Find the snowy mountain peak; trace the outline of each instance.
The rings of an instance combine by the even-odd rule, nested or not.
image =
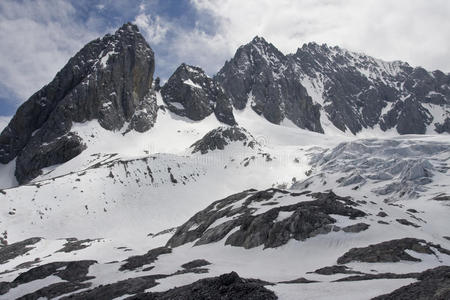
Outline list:
[[[236,109],[244,109],[251,94],[253,104],[252,108],[272,123],[279,124],[286,118],[301,128],[319,132],[331,132],[337,130],[354,134],[364,131],[380,130],[385,131],[393,129],[400,134],[414,133],[421,134],[438,131],[445,131],[447,120],[450,115],[450,76],[439,71],[429,72],[422,68],[413,68],[401,61],[387,62],[362,54],[353,52],[337,47],[330,47],[325,44],[306,43],[293,54],[284,55],[271,44],[260,38],[256,38],[251,42],[239,48],[233,58],[225,64],[216,77],[232,100]],[[306,109],[308,114],[302,114]]]
[[[135,25],[126,24],[113,35],[108,35],[87,44],[58,72],[54,79],[20,106],[15,115],[0,137],[0,162],[7,163],[16,157],[16,176],[19,182],[26,182],[40,174],[40,169],[56,164],[66,162],[83,151],[85,147],[83,141],[75,134],[70,132],[73,122],[84,122],[95,119],[107,130],[119,130],[129,121],[132,130],[146,131],[153,125],[156,115],[156,103],[152,93],[152,86],[154,67],[154,53],[140,33]]]

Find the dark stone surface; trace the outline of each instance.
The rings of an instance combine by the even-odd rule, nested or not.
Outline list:
[[[219,84],[214,80],[207,76],[201,68],[182,64],[177,69],[161,89],[161,94],[170,111],[182,116],[187,117],[192,120],[198,121],[203,119],[214,112],[218,120],[229,125],[235,125],[236,122],[233,115],[231,101],[224,93]]]
[[[440,201],[450,201],[450,195],[445,194],[441,194],[433,198],[433,200]]]
[[[351,218],[362,217],[366,215],[363,211],[353,208],[357,204],[347,198],[338,196],[332,192],[311,194],[310,196],[316,200],[304,201],[291,205],[275,207],[261,214],[253,215],[254,209],[250,207],[256,203],[269,201],[277,194],[291,194],[285,190],[269,189],[260,192],[246,191],[233,195],[213,203],[204,210],[195,215],[178,229],[172,238],[168,241],[167,246],[174,247],[197,240],[195,245],[201,245],[216,242],[222,239],[233,229],[239,228],[226,239],[225,244],[247,248],[252,248],[262,245],[266,248],[273,248],[286,244],[290,239],[303,240],[318,235],[340,230],[341,229],[333,224],[337,221],[329,215],[336,214]],[[222,218],[228,218],[232,219],[210,228],[210,225]],[[291,215],[282,220],[276,221],[280,212],[286,212]],[[244,198],[248,198],[239,206],[232,209],[232,204]],[[195,229],[191,230],[194,225]]]
[[[300,83],[292,66],[288,61],[288,57],[283,54],[271,44],[260,37],[256,37],[248,44],[240,47],[233,58],[225,64],[215,77],[222,85],[227,95],[232,99],[234,107],[241,110],[247,105],[249,94],[252,95],[251,107],[254,111],[263,116],[272,123],[279,124],[284,118],[288,118],[298,126],[316,132],[323,132],[320,122],[320,105],[314,103],[304,87]]]
[[[283,281],[282,281],[278,283],[285,284],[297,284],[314,283],[318,281],[314,281],[304,278],[305,277],[301,277],[293,280]]]
[[[87,44],[58,72],[54,79],[20,106],[15,115],[0,136],[0,163],[7,163],[17,157],[16,163],[17,167],[15,174],[20,184],[26,182],[40,174],[40,169],[69,160],[85,149],[81,139],[70,132],[73,122],[82,122],[97,119],[102,127],[109,130],[119,130],[127,121],[131,121],[131,127],[141,132],[153,126],[156,116],[156,103],[151,96],[154,67],[154,55],[152,50],[134,25],[126,24],[112,35],[106,35]],[[147,108],[147,113],[142,109]]]
[[[381,211],[376,215],[379,217],[383,217],[383,218],[388,216],[388,214],[382,211]]]
[[[209,132],[201,139],[195,142],[190,148],[193,148],[192,153],[200,152],[201,154],[205,154],[209,151],[212,151],[217,149],[224,150],[225,146],[232,142],[242,142],[244,146],[247,146],[253,149],[258,143],[248,131],[242,127],[236,126],[231,127],[221,127],[214,129]]]
[[[133,256],[126,259],[126,263],[121,266],[119,270],[123,271],[124,270],[134,270],[145,265],[151,264],[152,263],[156,261],[160,255],[167,254],[171,253],[173,251],[169,248],[165,247],[160,247],[153,249],[149,250],[146,254],[142,255]]]
[[[432,118],[429,112],[416,100],[409,98],[403,102],[397,102],[397,104],[394,108],[396,113],[398,113],[397,126],[397,131],[401,134],[424,134],[426,131],[426,126],[432,123]],[[386,125],[388,128],[393,126],[387,122],[392,119],[386,119]]]
[[[337,280],[333,281],[335,282],[339,282],[358,281],[366,280],[385,279],[397,279],[412,278],[416,278],[421,274],[419,273],[406,273],[402,274],[390,273],[380,273],[378,274],[369,274],[357,275],[341,278]]]
[[[53,299],[62,295],[73,292],[90,287],[92,283],[72,282],[59,282],[47,286],[37,290],[37,291],[27,294],[21,297],[17,298],[17,300],[28,300],[49,299]]]
[[[435,123],[435,130],[437,133],[441,133],[445,132],[450,133],[450,119],[448,116],[444,121],[444,122],[440,124],[441,123]]]
[[[143,293],[147,289],[152,288],[158,284],[155,280],[167,277],[166,275],[147,275],[149,276],[144,276],[132,278],[127,279],[110,284],[104,285],[99,286],[90,290],[74,294],[60,298],[63,299],[88,300],[107,300],[112,299],[126,295],[131,295],[139,293]]]
[[[322,275],[344,274],[362,274],[361,272],[355,271],[344,265],[335,265],[333,266],[329,266],[318,269],[310,273],[316,273]]]
[[[191,261],[182,265],[181,267],[185,269],[192,269],[202,267],[208,265],[212,264],[211,263],[203,259],[197,259],[192,261]]]
[[[373,300],[408,300],[412,299],[421,300],[446,300],[450,299],[450,266],[441,266],[436,268],[427,270],[421,273],[418,277],[419,281],[400,288],[391,293],[373,298]]]
[[[357,233],[363,231],[367,230],[370,226],[369,224],[363,223],[358,223],[356,224],[344,227],[341,229],[345,232]]]
[[[187,299],[208,300],[218,299],[225,300],[246,299],[251,300],[267,300],[278,299],[274,292],[269,290],[264,287],[265,283],[258,280],[244,279],[240,278],[238,274],[234,272],[226,274],[224,274],[218,277],[202,279],[189,285],[179,287],[163,292],[148,293],[137,295],[127,299],[139,300],[141,299],[156,300],[183,300]]]
[[[91,284],[81,283],[94,277],[87,276],[89,267],[98,262],[91,260],[84,260],[80,261],[76,261],[54,262],[45,264],[40,266],[34,267],[22,273],[11,282],[0,282],[0,295],[6,294],[11,288],[15,288],[21,285],[37,280],[46,278],[50,276],[57,276],[68,283],[63,284],[55,284],[42,288],[35,292],[25,295],[22,299],[37,299],[41,297],[55,297],[72,291],[90,286]]]
[[[320,114],[326,114],[333,124],[342,131],[350,130],[354,134],[364,129],[379,125],[383,131],[395,127],[400,134],[414,133],[418,134],[425,133],[426,126],[432,123],[432,116],[423,104],[430,104],[440,105],[443,109],[450,104],[450,75],[437,71],[431,73],[421,68],[414,68],[403,62],[384,63],[369,56],[350,52],[340,48],[312,43],[305,44],[293,54],[285,55],[262,38],[257,37],[249,43],[239,48],[233,58],[225,64],[216,77],[232,100],[235,107],[242,110],[247,104],[250,93],[253,97],[251,104],[253,109],[270,121],[277,124],[286,117],[302,128],[322,133],[322,125],[320,121]],[[323,86],[323,103],[319,104],[312,102],[300,78],[318,80]],[[443,124],[435,124],[436,132],[450,132],[450,120],[446,120]]]
[[[392,240],[359,248],[352,248],[337,260],[338,264],[344,264],[355,261],[372,263],[383,262],[399,262],[400,260],[413,261],[422,261],[408,254],[405,250],[411,250],[419,253],[432,255],[434,254],[433,249],[434,249],[444,254],[450,255],[450,251],[441,247],[440,245],[436,245],[425,241],[413,238],[405,238],[401,239]]]
[[[61,279],[73,282],[76,281],[84,281],[90,278],[85,276],[87,276],[89,267],[97,262],[96,261],[90,260],[85,260],[81,261],[57,262],[54,262],[35,267],[25,272],[20,274],[16,279],[14,279],[13,283],[18,284],[22,284],[30,282],[36,280],[45,278],[49,276],[54,275],[60,277]],[[61,270],[61,268],[65,268]]]
[[[416,228],[420,227],[420,226],[416,224],[405,219],[396,219],[397,222],[403,225],[416,227]]]
[[[96,240],[89,239],[79,240],[75,238],[70,238],[66,239],[67,242],[62,246],[64,247],[55,252],[63,252],[67,253],[84,249],[85,248],[89,247],[91,242],[95,241]]]
[[[4,264],[10,260],[23,255],[33,249],[32,245],[36,244],[37,243],[42,239],[38,237],[34,237],[22,241],[7,245],[1,246],[0,247],[0,264]]]

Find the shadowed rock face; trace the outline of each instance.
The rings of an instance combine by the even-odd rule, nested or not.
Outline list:
[[[344,49],[311,43],[305,44],[293,54],[285,55],[262,38],[257,37],[248,44],[240,47],[233,58],[225,64],[216,77],[232,100],[236,109],[243,109],[249,101],[253,109],[270,121],[277,124],[286,117],[299,127],[318,132],[323,132],[320,117],[323,113],[339,129],[343,131],[348,130],[354,134],[365,128],[370,128],[378,125],[385,131],[393,127],[401,134],[423,134],[433,120],[427,105],[432,104],[443,112],[450,111],[450,75],[439,71],[429,72],[421,68],[414,68],[403,62],[383,62],[363,54],[353,53]],[[436,132],[449,132],[448,120],[441,124],[434,122]]]
[[[204,137],[193,144],[190,148],[193,148],[192,153],[200,152],[202,154],[218,149],[223,150],[225,146],[232,142],[243,142],[243,145],[248,147],[253,148],[258,144],[251,134],[241,127],[236,126],[228,127],[220,127],[210,131]]]
[[[447,117],[443,123],[442,124],[436,123],[435,122],[436,132],[441,133],[445,132],[450,133],[450,118]]]
[[[174,300],[177,299],[215,299],[230,300],[234,299],[267,300],[278,299],[274,292],[269,290],[264,287],[266,283],[258,280],[246,279],[241,278],[237,273],[233,272],[217,277],[202,279],[189,285],[175,288],[165,292],[148,293],[139,295],[129,298],[134,300],[143,299],[159,299],[157,300],[170,299]]]
[[[152,127],[156,117],[156,100],[151,89],[154,69],[154,54],[134,24],[125,24],[112,35],[108,35],[89,43],[78,52],[55,77],[52,81],[32,96],[20,107],[11,121],[0,136],[0,162],[5,164],[17,157],[15,174],[20,184],[26,182],[40,174],[40,169],[52,165],[65,162],[76,156],[85,149],[83,142],[76,134],[70,132],[73,122],[83,122],[97,118],[101,126],[109,130],[120,130],[126,122],[130,122],[130,128],[142,132]]]
[[[178,229],[174,235],[168,242],[167,246],[176,247],[191,242],[196,241],[195,245],[207,244],[222,240],[234,229],[236,230],[227,237],[225,244],[247,248],[257,247],[263,244],[265,248],[273,248],[286,244],[290,239],[303,240],[317,235],[342,230],[338,226],[332,225],[337,222],[331,215],[340,215],[353,219],[366,216],[364,212],[353,207],[358,205],[349,199],[335,195],[333,192],[308,194],[312,201],[301,201],[295,204],[275,207],[258,214],[255,206],[259,206],[281,195],[288,197],[303,196],[297,194],[275,189],[256,192],[252,190],[232,195],[222,200],[217,201],[195,215]]]
[[[14,258],[25,254],[31,250],[34,249],[33,245],[37,243],[42,239],[38,237],[34,237],[25,240],[8,245],[2,246],[0,248],[0,264],[1,264],[5,263]]]
[[[160,255],[167,254],[171,253],[173,251],[169,248],[165,247],[160,247],[148,251],[146,254],[142,255],[133,256],[126,259],[126,263],[121,266],[119,270],[134,270],[145,265],[151,264],[152,263],[156,261]]]
[[[219,81],[237,109],[244,109],[250,97],[252,109],[272,123],[279,124],[283,119],[287,118],[301,128],[317,132],[323,132],[320,122],[320,105],[313,103],[305,88],[299,82],[294,71],[286,56],[279,51],[271,44],[266,42],[263,38],[255,37],[252,42],[239,48],[233,58],[225,63],[224,67],[219,71],[215,78]]]
[[[231,102],[217,82],[207,76],[201,68],[182,64],[169,79],[166,84],[162,87],[161,92],[164,101],[168,106],[169,110],[181,116],[185,116],[192,120],[198,121],[203,119],[213,113],[214,113],[218,120],[229,125],[235,125],[236,123],[233,115]]]
[[[32,268],[16,277],[12,282],[0,282],[0,295],[4,295],[12,288],[20,287],[20,285],[29,283],[38,280],[44,279],[50,276],[56,276],[67,282],[49,285],[42,288],[33,293],[22,297],[25,299],[37,299],[40,297],[55,297],[79,289],[89,287],[91,283],[82,283],[94,277],[87,276],[89,269],[89,267],[98,262],[91,260],[84,260],[80,261],[69,261],[48,263],[37,267]]]
[[[380,262],[397,262],[401,260],[414,261],[422,261],[408,254],[405,250],[411,250],[420,253],[434,255],[433,249],[434,249],[444,254],[450,255],[450,251],[439,246],[425,241],[413,238],[404,238],[402,239],[392,240],[364,247],[351,249],[342,256],[338,258],[337,262],[340,264],[345,264],[354,261],[373,263]]]
[[[373,300],[390,300],[407,299],[430,300],[443,300],[450,299],[450,266],[441,266],[436,268],[427,270],[421,273],[418,277],[419,281],[400,288],[391,293],[373,298]]]

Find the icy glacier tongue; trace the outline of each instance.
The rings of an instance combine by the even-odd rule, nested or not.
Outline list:
[[[326,299],[370,299],[414,298],[419,292],[425,298],[433,297],[429,292],[447,296],[450,276],[450,165],[450,135],[436,132],[448,132],[448,74],[430,72],[398,62],[388,63],[335,47],[307,44],[291,55],[285,55],[260,37],[241,47],[216,76],[210,78],[198,67],[182,64],[162,87],[153,82],[154,54],[134,25],[126,24],[114,34],[94,41],[81,50],[48,86],[30,98],[0,137],[0,164],[0,299],[72,298],[77,299],[196,299],[201,297],[232,299]],[[54,95],[52,86],[65,85],[66,96]],[[75,86],[66,86],[67,74],[80,80]],[[54,152],[60,154],[43,161],[38,158]],[[24,124],[23,115],[31,111],[31,122]],[[118,77],[131,79],[125,83],[114,81]],[[18,166],[20,186],[14,181]],[[407,132],[429,135],[398,135]],[[93,99],[92,93],[105,96]],[[64,127],[52,126],[61,121]],[[32,148],[38,152],[23,153]]]

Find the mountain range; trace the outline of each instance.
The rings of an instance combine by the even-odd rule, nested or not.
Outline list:
[[[450,195],[450,74],[427,70],[398,61],[388,62],[337,47],[307,43],[292,54],[284,54],[261,36],[238,48],[234,56],[211,78],[199,67],[182,63],[164,84],[155,75],[155,54],[135,25],[128,22],[115,32],[86,44],[56,75],[54,79],[22,104],[0,135],[0,280],[0,299],[72,298],[77,299],[323,299],[404,299],[445,299],[450,296],[450,224],[448,220]]]

